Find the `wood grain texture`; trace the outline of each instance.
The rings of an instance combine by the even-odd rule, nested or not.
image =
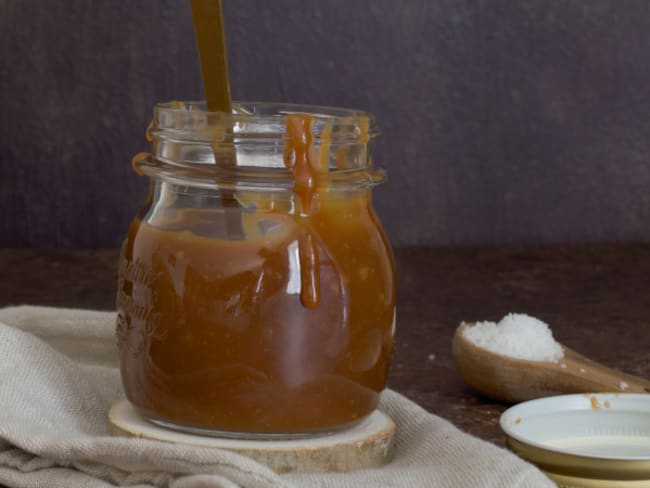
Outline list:
[[[300,0],[224,0],[233,98],[299,102],[357,107],[376,113],[383,133],[376,145],[376,162],[387,169],[391,180],[377,191],[376,205],[395,245],[428,244],[650,240],[650,120],[647,109],[650,98],[650,4],[645,0],[575,0],[566,2],[493,0],[326,1],[306,3]],[[145,148],[144,133],[155,101],[202,98],[188,2],[173,0],[65,0],[2,0],[0,12],[0,246],[91,247],[116,246],[144,196],[147,182],[130,172],[130,156]]]
[[[125,398],[112,406],[108,413],[109,433],[116,436],[144,438],[179,444],[225,449],[247,456],[279,473],[316,472],[348,472],[353,470],[378,468],[390,462],[393,458],[395,438],[395,423],[386,414],[376,411],[359,425],[330,435],[315,437],[310,440],[289,440],[267,439],[261,442],[258,440],[230,439],[183,433],[166,428],[158,427],[145,420]],[[155,470],[155,466],[139,465],[138,471]]]
[[[579,246],[555,246],[476,248],[396,248],[398,287],[398,312],[395,351],[389,386],[406,395],[430,411],[450,420],[464,430],[501,445],[504,437],[498,426],[498,416],[508,405],[487,399],[464,384],[453,366],[451,343],[455,328],[463,321],[498,320],[508,312],[528,313],[549,323],[556,339],[571,348],[609,367],[650,379],[650,302],[647,297],[650,286],[650,245],[583,245]],[[76,251],[0,250],[0,306],[23,303],[108,310],[114,309],[118,251]]]

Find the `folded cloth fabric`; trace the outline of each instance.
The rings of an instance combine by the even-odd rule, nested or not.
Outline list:
[[[217,488],[316,487],[320,488],[407,487],[549,487],[555,485],[538,470],[507,451],[463,433],[448,422],[427,412],[398,393],[386,391],[381,398],[381,408],[395,420],[397,427],[395,460],[383,468],[345,473],[278,474],[248,458],[223,450],[179,445],[143,439],[109,436],[107,424],[107,411],[114,402],[123,397],[119,375],[114,327],[115,313],[22,306],[0,309],[0,485],[24,488],[103,488],[117,486],[187,488]]]

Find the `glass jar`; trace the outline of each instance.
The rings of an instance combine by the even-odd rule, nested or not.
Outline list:
[[[156,105],[149,133],[153,152],[134,157],[134,169],[151,180],[145,204],[130,226],[122,250],[119,267],[117,332],[123,384],[127,398],[145,418],[157,424],[196,433],[236,437],[294,437],[334,431],[359,423],[376,408],[380,391],[385,387],[393,346],[395,311],[394,265],[389,245],[371,203],[371,189],[385,178],[383,173],[373,168],[368,148],[377,132],[372,116],[346,109],[262,103],[235,103],[232,114],[207,112],[202,103],[175,102]]]

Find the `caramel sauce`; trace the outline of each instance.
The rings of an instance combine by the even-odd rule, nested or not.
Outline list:
[[[319,195],[318,210],[307,217],[291,213],[291,201],[275,201],[246,215],[243,226],[247,235],[243,241],[229,241],[214,237],[225,224],[223,212],[211,209],[165,209],[147,222],[136,219],[131,226],[123,250],[118,293],[118,334],[123,382],[128,399],[148,417],[189,426],[226,431],[269,433],[319,432],[351,425],[373,412],[386,381],[392,351],[395,296],[392,259],[382,231],[371,208],[369,191],[360,192],[346,198]]]

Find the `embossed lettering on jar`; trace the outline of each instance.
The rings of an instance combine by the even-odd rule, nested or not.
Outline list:
[[[143,208],[131,224],[122,251],[119,276],[117,329],[122,378],[127,397],[149,421],[199,433],[248,437],[307,435],[339,429],[356,424],[376,409],[379,393],[385,386],[392,352],[395,310],[394,268],[390,248],[371,202],[371,191],[385,176],[371,165],[370,146],[377,131],[369,114],[343,109],[271,104],[235,104],[232,115],[207,113],[202,104],[177,102],[157,105],[151,130],[153,153],[134,158],[134,169],[150,178],[150,191]]]

